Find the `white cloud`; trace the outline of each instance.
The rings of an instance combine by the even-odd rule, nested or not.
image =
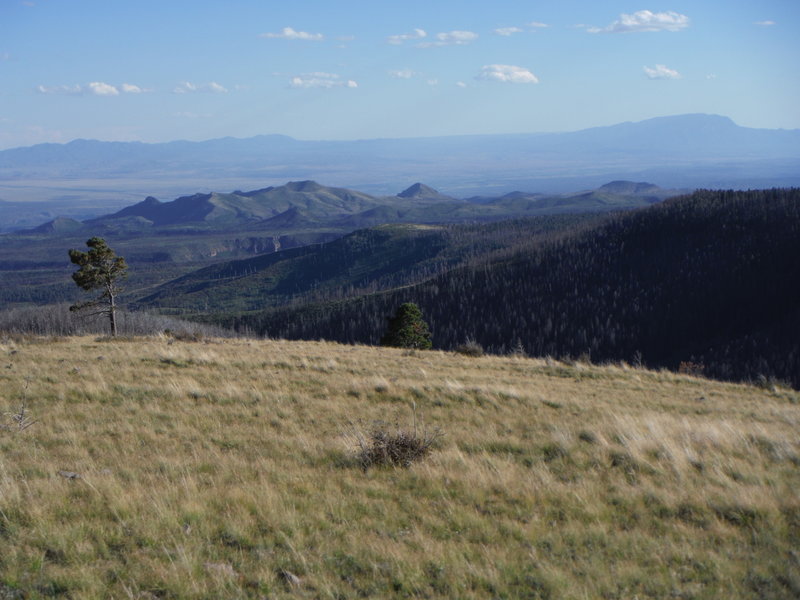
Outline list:
[[[34,89],[39,93],[43,94],[62,95],[83,95],[83,90],[81,85],[67,85],[51,86],[39,85]]]
[[[39,93],[51,95],[68,95],[79,96],[83,95],[106,96],[119,96],[120,90],[125,93],[139,93],[146,91],[132,84],[123,84],[119,87],[114,85],[102,82],[91,82],[84,85],[79,84],[51,86],[39,85],[34,89]]]
[[[493,64],[484,66],[476,77],[477,80],[495,81],[505,83],[539,83],[538,78],[529,70],[520,66]]]
[[[681,75],[678,71],[669,68],[664,65],[658,64],[653,68],[645,66],[642,68],[649,79],[680,79]]]
[[[408,68],[396,70],[390,70],[389,73],[391,77],[401,79],[409,79],[413,77],[416,73],[412,70]]]
[[[124,83],[120,86],[123,93],[136,94],[144,93],[150,91],[133,84]]]
[[[0,61],[7,61],[11,59],[11,54],[7,52],[0,52]]]
[[[198,89],[196,85],[190,82],[182,82],[173,88],[173,93],[179,94],[188,93],[192,93],[198,91]]]
[[[776,22],[771,20],[765,20],[763,21],[758,21],[753,23],[756,25],[766,27],[772,26],[776,25]]]
[[[478,38],[478,34],[468,31],[452,31],[448,33],[440,33],[436,36],[438,40],[448,44],[465,44],[473,42],[474,40]]]
[[[470,31],[465,31],[456,30],[449,32],[444,32],[436,34],[436,42],[424,42],[417,45],[419,48],[455,45],[465,45],[474,41],[479,37],[478,34]]]
[[[201,91],[205,91],[213,93],[226,93],[229,91],[225,87],[215,82],[211,82],[201,87]]]
[[[205,84],[198,85],[191,82],[185,81],[175,86],[172,92],[176,94],[195,93],[226,93],[229,91],[224,87],[216,82],[212,82]]]
[[[439,80],[437,79],[428,79],[426,83],[430,86],[438,86],[439,84]]]
[[[349,88],[358,88],[357,82],[353,80],[343,80],[338,74],[322,72],[315,72],[292,77],[288,86],[295,89],[300,89],[321,88],[326,89],[342,87]]]
[[[455,85],[460,88],[466,88],[467,86],[467,84],[466,83],[462,81],[458,81]]]
[[[301,31],[297,31],[290,27],[284,27],[279,33],[264,33],[259,36],[263,38],[277,38],[293,40],[320,41],[324,39],[323,35],[319,33],[312,33]]]
[[[101,82],[90,82],[86,87],[87,93],[100,96],[114,96],[119,95],[119,90],[115,86]]]
[[[493,34],[494,33],[501,36],[508,37],[515,33],[519,33],[523,31],[520,27],[503,27],[501,28],[497,28],[493,30]]]
[[[630,33],[634,32],[679,31],[689,26],[689,17],[672,11],[655,13],[646,9],[630,14],[621,14],[619,19],[604,28],[590,27],[586,30],[592,33]]]
[[[533,21],[535,22],[527,23],[528,27],[535,28],[547,28],[551,26],[545,23],[539,22]]]
[[[421,39],[427,37],[427,32],[421,29],[415,28],[412,33],[392,35],[387,38],[387,43],[394,45],[400,45],[409,40],[414,40]]]

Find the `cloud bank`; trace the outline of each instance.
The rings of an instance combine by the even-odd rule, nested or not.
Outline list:
[[[682,30],[689,26],[689,20],[687,16],[672,11],[655,13],[647,9],[630,14],[621,14],[619,19],[604,28],[589,27],[588,31],[592,33],[627,33],[646,32],[669,31],[673,32]]]
[[[196,93],[226,93],[229,91],[224,87],[216,82],[212,82],[204,84],[196,84],[186,81],[180,83],[173,89],[173,93],[177,94]]]
[[[477,33],[469,31],[454,30],[449,32],[444,32],[436,34],[436,41],[427,42],[423,42],[417,45],[419,48],[432,47],[437,47],[455,45],[464,45],[469,44],[476,40],[479,37]]]
[[[61,85],[54,86],[38,85],[35,89],[38,93],[50,95],[94,96],[117,96],[121,94],[138,94],[151,91],[132,84],[124,83],[119,86],[114,85],[103,82],[91,82],[87,84]]]

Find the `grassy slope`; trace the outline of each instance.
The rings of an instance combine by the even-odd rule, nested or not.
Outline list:
[[[721,383],[668,373],[510,357],[471,358],[440,352],[417,353],[322,343],[234,340],[187,343],[158,338],[110,342],[86,338],[0,341],[0,411],[15,411],[24,397],[33,425],[20,433],[0,430],[0,597],[63,595],[79,598],[395,597],[520,598],[791,598],[800,593],[800,442],[800,398],[795,392]],[[360,469],[353,463],[352,425],[367,427],[376,419],[409,423],[413,401],[426,424],[445,429],[440,449],[411,469]],[[292,588],[278,575],[282,568],[302,578],[300,587]],[[56,474],[60,469],[82,474],[70,481]]]

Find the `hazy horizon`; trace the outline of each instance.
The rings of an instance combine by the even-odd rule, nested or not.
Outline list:
[[[42,142],[25,146],[6,148],[0,148],[0,152],[7,150],[30,147],[44,143],[63,145],[81,141],[94,142],[123,143],[139,143],[151,145],[177,143],[200,143],[226,139],[244,140],[252,138],[263,137],[288,138],[300,142],[349,142],[370,141],[421,140],[438,138],[459,137],[523,136],[547,135],[563,133],[574,133],[587,130],[641,122],[674,117],[693,116],[684,114],[677,115],[659,115],[635,121],[628,121],[603,125],[596,125],[575,130],[553,131],[522,131],[510,133],[461,133],[441,136],[429,135],[364,138],[330,138],[326,139],[314,138],[302,138],[276,132],[255,133],[247,136],[240,136],[226,135],[210,138],[187,139],[183,138],[158,141],[104,139],[92,138],[75,138],[61,142]],[[750,128],[743,126],[726,116],[706,113],[696,113],[704,116],[719,117],[730,120],[737,126],[752,129],[761,129],[777,131],[796,131],[800,128]]]

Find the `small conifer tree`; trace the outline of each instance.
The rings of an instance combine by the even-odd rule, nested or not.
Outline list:
[[[127,265],[123,257],[118,257],[102,238],[94,237],[85,242],[89,248],[88,252],[71,249],[69,253],[71,262],[81,267],[71,276],[76,284],[83,289],[89,291],[97,289],[102,290],[97,298],[71,306],[69,311],[76,311],[90,308],[95,310],[90,315],[103,315],[109,318],[112,337],[117,335],[116,312],[116,299],[121,290],[118,281],[127,275]]]
[[[414,302],[401,304],[393,318],[389,319],[389,323],[387,331],[380,341],[381,345],[386,346],[421,349],[428,349],[432,348],[431,335],[427,323],[423,320],[420,308]]]

